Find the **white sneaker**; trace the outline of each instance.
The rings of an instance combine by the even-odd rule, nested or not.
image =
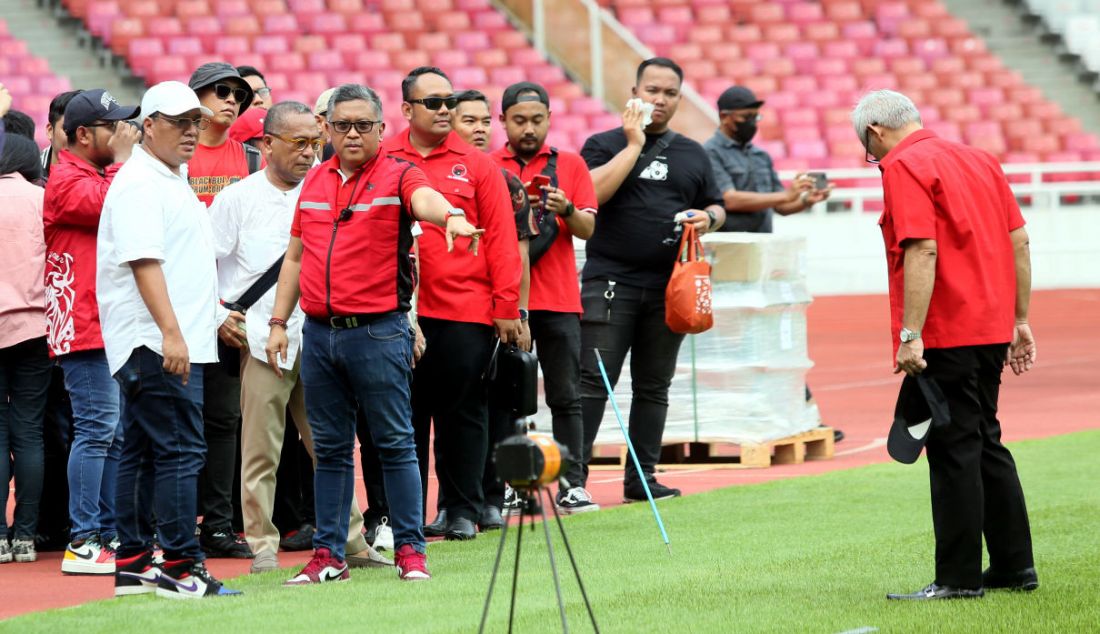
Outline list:
[[[573,487],[562,493],[560,491],[556,501],[556,505],[560,513],[567,514],[576,514],[593,511],[598,511],[600,507],[594,502],[590,493],[585,489],[581,487]]]
[[[11,546],[5,537],[0,537],[0,563],[9,563],[13,561],[13,556]]]
[[[388,524],[388,517],[383,517],[380,522],[376,530],[374,543],[370,545],[377,551],[394,551],[394,541],[392,528]]]
[[[33,539],[15,539],[12,543],[12,553],[15,562],[20,562],[27,563],[37,561],[37,555]]]
[[[80,544],[70,543],[67,547],[61,563],[61,571],[66,574],[95,575],[110,575],[115,573],[115,554],[113,550],[102,545],[98,536],[93,535],[83,540]]]
[[[509,485],[505,483],[505,491],[502,509],[502,514],[506,517],[518,515],[520,514],[522,503],[516,491]]]

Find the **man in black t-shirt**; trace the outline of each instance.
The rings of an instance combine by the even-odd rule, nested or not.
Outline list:
[[[623,126],[589,137],[581,152],[591,172],[600,208],[593,236],[587,241],[587,259],[582,275],[582,358],[581,385],[584,428],[584,477],[608,398],[592,349],[600,349],[612,386],[617,382],[627,352],[631,352],[632,399],[628,432],[655,500],[678,496],[680,492],[656,482],[653,473],[659,457],[668,404],[668,393],[683,335],[672,332],[666,325],[664,295],[676,257],[680,234],[679,222],[692,222],[701,234],[726,222],[721,195],[714,181],[709,160],[701,145],[668,129],[679,103],[683,74],[679,66],[667,58],[652,58],[640,64],[632,93],[641,103],[632,100],[623,115]],[[646,499],[641,480],[631,461],[627,463],[623,497],[627,502]],[[644,109],[652,105],[651,123],[643,128]]]

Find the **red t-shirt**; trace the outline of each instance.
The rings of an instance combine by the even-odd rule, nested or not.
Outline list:
[[[430,186],[422,171],[409,164],[380,152],[345,181],[339,170],[339,158],[335,156],[312,169],[306,176],[291,225],[291,235],[302,239],[303,249],[300,277],[301,307],[311,317],[346,316],[408,310],[413,286],[411,217],[410,199],[416,190]],[[350,208],[350,213],[340,221],[341,211]]]
[[[926,129],[911,134],[889,152],[882,162],[885,209],[879,220],[885,243],[888,264],[892,337],[896,354],[904,307],[904,240],[935,239],[937,244],[936,278],[927,316],[921,334],[926,348],[943,348],[1011,342],[1014,327],[1016,283],[1014,248],[1008,233],[1026,224],[998,161],[988,152],[941,139]]]
[[[213,198],[225,187],[248,176],[250,172],[242,143],[228,138],[221,146],[205,146],[199,143],[191,160],[187,162],[189,183],[199,199],[208,207],[212,204]]]
[[[529,310],[581,313],[580,288],[576,267],[573,236],[563,219],[557,218],[559,233],[553,244],[531,269],[531,281],[529,303]],[[597,199],[590,173],[584,160],[576,153],[557,151],[557,186],[574,205],[577,213],[597,213]],[[491,154],[499,165],[517,176],[526,184],[544,170],[551,155],[551,148],[544,145],[531,162],[526,164],[507,145]],[[532,208],[537,204],[533,199]]]
[[[489,156],[467,144],[452,132],[442,144],[425,157],[412,147],[407,129],[383,143],[384,151],[421,167],[433,188],[445,196],[452,206],[463,210],[470,223],[485,230],[477,256],[467,251],[467,239],[457,239],[453,252],[447,253],[444,229],[421,223],[425,233],[419,238],[420,280],[417,311],[420,316],[447,320],[492,325],[492,319],[518,319],[519,284],[522,272],[512,204],[508,188],[499,168]]]

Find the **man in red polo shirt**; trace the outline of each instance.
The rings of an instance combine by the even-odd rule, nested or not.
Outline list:
[[[531,279],[529,325],[543,372],[547,404],[552,412],[553,436],[576,457],[581,457],[583,446],[583,423],[579,388],[580,374],[580,324],[581,304],[573,241],[574,236],[586,240],[594,232],[597,201],[590,173],[583,159],[577,154],[545,145],[551,119],[548,94],[542,86],[531,82],[521,82],[508,87],[503,93],[501,118],[509,143],[492,154],[497,162],[528,185],[537,174],[549,177],[549,185],[542,186],[543,196],[531,201],[541,228],[546,227],[531,243]],[[573,486],[558,492],[555,503],[566,514],[599,510],[598,506],[581,484],[584,480],[583,467],[576,459],[564,475]]]
[[[281,377],[278,361],[287,359],[286,323],[297,300],[307,317],[303,332],[301,375],[305,391],[306,412],[313,436],[316,470],[314,479],[317,523],[314,558],[286,585],[302,585],[349,579],[344,550],[354,492],[354,451],[357,407],[361,407],[382,463],[399,576],[405,580],[428,579],[422,523],[422,492],[411,420],[411,388],[414,337],[408,318],[413,286],[412,227],[415,218],[441,226],[442,255],[434,262],[444,275],[460,270],[451,261],[476,257],[481,233],[467,222],[462,209],[456,209],[430,185],[420,169],[379,150],[384,125],[382,107],[377,95],[364,85],[346,84],[333,91],[325,122],[337,155],[311,171],[303,184],[291,228],[291,238],[280,274],[266,352],[270,367]],[[456,239],[469,250],[452,250]]]
[[[887,254],[893,339],[896,353],[895,373],[905,371],[909,383],[919,374],[940,386],[950,414],[948,423],[928,429],[926,443],[936,544],[935,582],[912,594],[889,594],[888,599],[923,600],[982,597],[985,589],[1033,590],[1038,587],[1024,497],[1011,453],[1000,443],[1001,429],[996,415],[1002,370],[1007,363],[1018,376],[1030,369],[1035,360],[1035,342],[1028,324],[1031,279],[1028,235],[1015,198],[996,159],[990,153],[940,139],[922,127],[919,113],[909,97],[884,89],[864,96],[851,115],[855,131],[882,171],[885,209],[880,220]],[[982,573],[983,531],[991,565]]]
[[[492,350],[494,330],[504,344],[516,340],[521,330],[518,307],[521,264],[509,192],[498,166],[486,155],[463,141],[452,129],[451,110],[458,104],[450,81],[439,68],[423,67],[412,70],[402,83],[403,113],[411,126],[385,142],[385,151],[421,167],[434,187],[445,195],[453,206],[464,210],[472,223],[484,229],[483,257],[476,258],[464,253],[453,257],[446,252],[442,231],[428,226],[419,240],[420,272],[417,319],[427,341],[426,352],[415,369],[413,410],[422,473],[426,474],[429,428],[434,419],[436,443],[442,443],[435,469],[439,478],[442,516],[426,529],[426,534],[443,534],[450,539],[473,539],[484,501],[482,479],[487,449],[488,419],[484,376]]]

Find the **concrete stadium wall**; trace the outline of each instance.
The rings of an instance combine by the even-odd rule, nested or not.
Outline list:
[[[806,214],[777,218],[774,224],[776,233],[805,237],[807,241],[808,285],[813,296],[883,293],[887,290],[885,254],[877,213],[830,213],[826,214]],[[1041,207],[1023,209],[1031,241],[1033,286],[1037,289],[1080,288],[1100,288],[1100,206],[1064,206],[1054,210]]]

